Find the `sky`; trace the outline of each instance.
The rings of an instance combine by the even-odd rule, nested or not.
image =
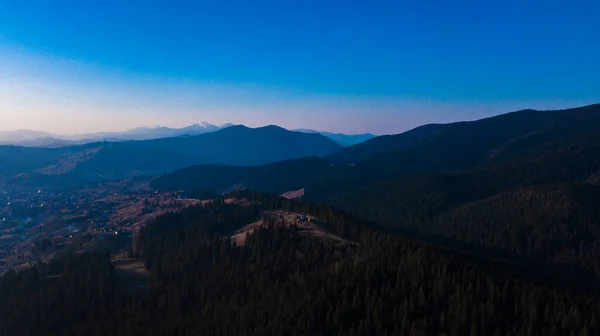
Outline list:
[[[348,0],[224,1],[65,1],[0,0],[0,130],[33,129],[65,134],[120,130],[153,125],[180,127],[198,122],[245,124],[252,127],[275,124],[288,128],[309,128],[323,131],[385,134],[398,133],[425,123],[471,120],[525,108],[547,109],[564,108],[600,102],[600,1],[512,1],[354,1]]]

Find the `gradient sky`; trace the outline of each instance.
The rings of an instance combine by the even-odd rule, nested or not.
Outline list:
[[[23,1],[0,0],[0,130],[35,129],[61,133],[77,133],[124,129],[157,124],[176,127],[205,120],[217,124],[228,122],[253,126],[276,124],[289,128],[305,128],[341,132],[397,133],[424,123],[474,119],[523,108],[552,109],[600,102],[600,2],[591,1],[379,1],[297,0],[275,1],[62,1]]]

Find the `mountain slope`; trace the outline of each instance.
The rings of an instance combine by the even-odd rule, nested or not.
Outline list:
[[[536,154],[489,164],[451,173],[434,173],[391,179],[336,195],[327,200],[333,204],[354,214],[421,239],[450,247],[519,261],[544,262],[567,267],[572,274],[578,274],[583,278],[600,278],[600,262],[593,256],[600,254],[600,238],[598,228],[600,189],[597,185],[587,183],[596,179],[600,172],[600,132],[583,137],[579,136],[561,141],[559,145],[541,151]]]
[[[362,161],[378,155],[405,149],[412,148],[418,145],[424,140],[436,135],[442,129],[448,125],[431,124],[418,127],[409,131],[395,135],[387,135],[375,137],[360,143],[342,149],[328,156],[329,160],[337,162],[353,162]]]
[[[324,160],[316,157],[312,157],[279,162],[267,165],[244,167],[240,167],[220,165],[202,165],[183,168],[154,180],[151,185],[155,188],[165,190],[202,190],[222,192],[238,188],[244,188],[279,194],[291,190],[298,190],[311,182],[314,178],[336,168]]]
[[[399,152],[414,149],[433,157],[436,161],[441,162],[440,166],[452,166],[448,164],[443,164],[443,160],[454,160],[460,165],[467,165],[485,161],[489,159],[507,157],[568,136],[600,129],[600,104],[596,104],[572,109],[549,111],[525,110],[500,115],[475,121],[436,125],[426,125],[398,135],[377,137],[362,144],[345,148],[327,157],[332,161],[353,162],[362,161],[386,154],[392,156]]]
[[[304,157],[317,156],[324,156],[341,148],[336,142],[319,134],[306,134],[289,131],[277,126],[268,126],[257,128],[250,128],[243,126],[232,126],[217,132],[205,134],[193,137],[185,137],[158,139],[139,143],[140,146],[176,151],[185,155],[204,158],[208,163],[230,165],[254,165],[267,164],[279,161]]]

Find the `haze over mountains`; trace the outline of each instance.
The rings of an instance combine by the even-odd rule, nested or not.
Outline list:
[[[119,132],[103,132],[72,135],[60,135],[42,131],[23,130],[9,131],[0,131],[0,145],[13,145],[29,147],[47,147],[51,148],[102,141],[148,140],[163,138],[185,136],[191,136],[214,132],[235,125],[230,122],[219,126],[211,124],[207,122],[202,122],[185,127],[179,128],[171,128],[162,126],[146,127],[141,127]],[[306,129],[298,129],[293,131],[305,133],[318,133],[334,140],[343,146],[350,146],[367,140],[376,136],[372,134],[342,134],[338,133],[322,132]]]
[[[147,140],[161,138],[203,134],[212,132],[232,126],[234,125],[229,123],[218,126],[206,122],[203,122],[181,128],[172,128],[160,126],[150,127],[141,127],[119,132],[105,132],[71,135],[73,136],[52,134],[48,132],[24,130],[10,131],[0,131],[0,144],[8,144],[32,147],[58,147],[68,145],[82,144],[99,141]]]

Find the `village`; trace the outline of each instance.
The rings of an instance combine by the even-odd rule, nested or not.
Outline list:
[[[0,275],[9,270],[28,266],[30,262],[44,261],[57,256],[90,249],[105,248],[114,252],[124,248],[130,244],[131,237],[141,225],[166,212],[172,211],[198,203],[199,200],[188,198],[177,193],[161,193],[151,190],[146,182],[124,180],[120,181],[100,183],[73,190],[45,190],[41,189],[21,190],[0,190]]]

